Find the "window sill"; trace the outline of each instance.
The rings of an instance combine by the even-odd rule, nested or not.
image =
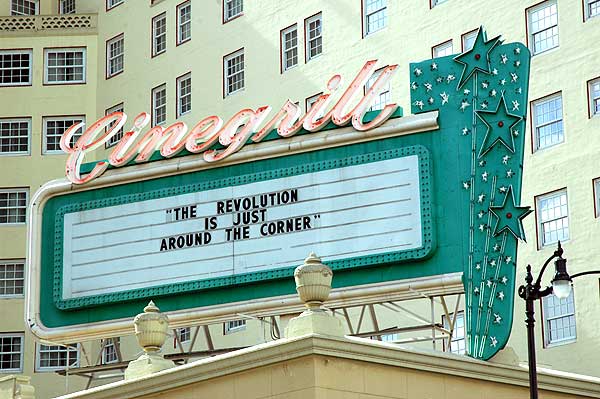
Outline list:
[[[238,14],[227,19],[223,19],[223,24],[226,24],[234,20],[243,16],[244,15],[243,11],[242,13]]]
[[[553,343],[548,343],[543,347],[546,349],[550,349],[556,347],[558,347],[570,344],[577,342],[577,339],[575,338],[570,338],[564,340],[552,342]]]

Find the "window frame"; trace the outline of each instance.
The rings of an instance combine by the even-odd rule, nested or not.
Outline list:
[[[566,137],[564,121],[564,104],[562,100],[562,91],[558,91],[530,101],[530,111],[531,119],[530,123],[531,131],[530,133],[532,146],[532,153],[549,149],[564,143],[566,142]],[[561,99],[561,119],[545,123],[539,126],[535,124],[536,115],[535,110],[537,105],[544,102],[548,102],[558,97]],[[540,147],[537,129],[562,120],[562,141],[542,147]]]
[[[430,0],[429,5],[430,5],[430,9],[432,9],[437,6],[445,3],[449,1],[447,0]]]
[[[226,4],[230,1],[237,1],[235,0],[223,0],[222,3],[222,22],[223,24],[227,23],[244,15],[244,4],[243,0],[239,0],[241,3],[241,10],[239,13],[234,15],[230,17],[227,17],[226,12]]]
[[[105,47],[105,79],[107,80],[119,75],[124,72],[125,60],[125,49],[124,36],[124,32],[122,32],[106,40]],[[122,67],[120,70],[114,73],[110,73],[110,63],[111,59],[109,55],[109,49],[111,44],[120,40],[124,41],[122,46],[123,50],[120,56],[123,58]]]
[[[246,319],[235,319],[237,320],[232,320],[224,322],[223,325],[223,334],[226,335],[233,334],[242,331],[246,330],[247,326]],[[239,321],[239,325],[235,326],[232,326],[232,323],[238,323]]]
[[[10,16],[27,16],[40,15],[40,0],[24,0],[34,3],[35,7],[35,11],[34,14],[29,14],[13,13],[13,1],[15,0],[10,0]]]
[[[598,84],[599,86],[598,96],[597,98],[599,102],[600,107],[600,76],[591,79],[586,82],[587,91],[588,111],[588,119],[594,118],[596,117],[600,117],[600,110],[597,112],[595,112],[593,103],[595,98],[592,98],[592,85]]]
[[[106,0],[105,3],[105,7],[107,12],[121,5],[126,1],[124,0],[114,0],[115,4],[114,2],[111,6],[110,4],[112,0]]]
[[[25,259],[0,259],[0,266],[13,265],[21,265],[23,270],[22,283],[22,293],[16,293],[8,294],[0,292],[0,298],[3,299],[24,298],[25,286]],[[8,281],[6,275],[1,281]],[[9,281],[18,281],[19,279],[14,278]]]
[[[322,12],[320,11],[315,14],[304,19],[304,41],[305,63],[308,63],[310,61],[323,55],[324,48],[323,37],[323,23]],[[316,20],[320,20],[320,31],[319,36],[309,40],[309,24]],[[310,55],[310,40],[315,40],[319,38],[321,39],[321,49],[319,53],[313,56]]]
[[[571,234],[569,220],[569,208],[567,187],[563,187],[555,190],[538,195],[534,197],[535,214],[537,246],[539,250],[552,246],[559,240],[546,243],[544,241],[544,232],[542,226],[545,223],[558,220],[564,218],[555,218],[551,220],[543,221],[541,215],[541,209],[540,202],[543,200],[562,195],[563,192],[566,197],[567,212],[566,213],[567,225],[569,229],[569,236],[565,239],[560,240],[561,243],[568,242],[571,238]]]
[[[558,5],[558,0],[544,0],[525,9],[526,26],[526,42],[527,46],[531,53],[531,57],[541,54],[547,53],[547,52],[560,47],[560,33],[559,28]],[[533,33],[531,27],[531,14],[540,10],[546,7],[551,7],[553,3],[556,4],[557,24],[556,22],[557,34],[557,45],[539,52],[535,52],[535,44],[534,35],[552,28],[553,26],[549,28],[546,28],[537,32]]]
[[[542,321],[543,343],[543,348],[550,348],[564,345],[576,342],[577,340],[577,320],[575,307],[574,290],[571,290],[567,298],[572,298],[573,304],[573,313],[566,313],[550,318],[547,317],[548,313],[548,300],[551,298],[561,301],[553,294],[548,295],[540,299],[540,306],[542,315],[541,319]],[[573,316],[575,329],[575,336],[552,342],[550,337],[551,331],[548,326],[550,320],[566,318],[572,316]]]
[[[468,31],[462,34],[461,35],[461,53],[467,51],[468,51],[465,46],[465,39],[469,36],[474,35],[475,40],[476,39],[478,31],[478,28],[475,28],[475,29]]]
[[[432,60],[434,58],[444,57],[449,56],[454,54],[453,43],[453,41],[454,40],[450,39],[445,41],[431,47]],[[444,45],[443,49],[446,50],[449,46],[450,50],[450,54],[444,55],[436,55],[436,50],[440,48],[442,48]]]
[[[300,64],[299,43],[299,35],[297,23],[295,23],[285,28],[280,30],[280,72],[282,73],[287,71],[296,67]],[[292,50],[293,46],[288,49],[285,48],[286,39],[285,41],[285,35],[294,30],[296,31],[296,46],[295,46],[297,53],[296,57],[297,59],[296,64],[286,67],[286,52]]]
[[[4,122],[27,122],[27,151],[22,151],[2,152],[1,147],[0,148],[0,157],[19,156],[26,156],[31,155],[32,128],[32,117],[10,117],[8,118],[0,118],[0,124]],[[2,138],[0,133],[0,143]]]
[[[158,125],[162,125],[166,124],[167,116],[167,95],[166,82],[156,86],[151,89],[151,126],[153,127]],[[161,90],[164,90],[165,94],[164,96],[165,102],[164,106],[165,110],[165,120],[159,124],[156,121],[156,100],[155,93]]]
[[[118,133],[106,142],[105,143],[105,149],[111,148],[112,147],[118,143],[123,136],[124,134],[124,127],[122,127]],[[122,112],[124,112],[124,101],[106,109],[105,110],[105,116],[117,111]],[[113,141],[114,137],[118,137],[118,139],[114,140]],[[112,127],[111,123],[108,127]],[[105,129],[106,132],[109,129]]]
[[[80,361],[80,344],[76,344],[75,347],[59,345],[46,345],[35,342],[36,349],[35,354],[35,365],[34,372],[53,372],[75,367],[79,367]],[[75,364],[71,365],[68,365],[68,361],[72,358],[68,355],[67,366],[41,366],[41,349],[42,345],[48,347],[48,348],[57,347],[63,349],[66,353],[72,352],[74,349],[76,352]],[[60,354],[60,349],[58,350],[51,350],[54,352],[59,352]],[[50,349],[46,351],[51,351]]]
[[[599,177],[592,179],[592,184],[594,199],[594,217],[596,218],[600,218],[600,175]]]
[[[381,99],[382,94],[387,94],[389,97],[385,103],[382,108],[373,108],[373,106],[369,107],[368,111],[381,110],[387,105],[391,103],[389,100],[391,100],[391,94],[392,86],[391,81],[388,81],[387,86],[387,90],[383,90],[377,94],[377,103]],[[371,88],[371,80],[373,85],[386,67],[382,67],[374,71],[365,84],[363,88],[364,95],[366,96],[367,91]]]
[[[305,114],[308,113],[308,112],[312,106],[323,93],[324,92],[320,92],[306,98],[305,101]],[[310,104],[310,108],[309,106]]]
[[[455,312],[449,313],[449,316],[453,318],[454,322],[454,329],[452,337],[449,343],[447,337],[442,340],[443,346],[443,351],[448,353],[452,353],[460,355],[466,355],[466,322],[464,309],[457,312],[454,318]],[[457,332],[456,323],[460,316],[463,321],[463,333],[461,337],[456,337],[454,333]],[[452,342],[464,341],[465,349],[461,353],[459,343],[459,349],[457,352],[452,350]],[[449,320],[442,314],[442,323],[443,327],[449,330]],[[450,350],[447,349],[449,345]]]
[[[0,49],[0,55],[7,54],[29,54],[29,67],[28,82],[22,83],[4,83],[0,82],[0,87],[13,87],[32,86],[33,62],[33,48],[17,48],[13,49]]]
[[[44,59],[44,70],[43,85],[47,85],[51,86],[58,85],[68,85],[87,84],[87,47],[52,47],[43,49]],[[79,52],[80,50],[82,53],[82,58],[83,62],[81,66],[82,68],[82,80],[64,81],[60,81],[52,82],[48,80],[49,71],[49,67],[48,63],[49,57],[48,58],[49,53],[56,52]],[[61,66],[63,68],[67,68],[70,66]],[[57,66],[57,68],[62,68],[58,66]]]
[[[0,332],[0,338],[7,337],[20,338],[20,344],[19,359],[20,363],[19,368],[10,368],[4,369],[0,367],[0,374],[12,373],[16,372],[19,373],[23,373],[24,353],[24,341],[25,339],[24,332]],[[4,354],[6,352],[0,352],[0,355]],[[14,353],[13,351],[9,353]]]
[[[367,6],[366,2],[369,0],[361,0],[362,27],[362,37],[364,38],[375,33],[385,29],[388,25],[388,11],[389,5],[388,0],[384,0],[385,2],[385,6],[375,11],[370,14],[367,14]],[[369,31],[368,17],[382,11],[386,12],[385,13],[385,22],[383,26],[377,30]]]
[[[68,155],[61,150],[47,150],[47,126],[46,122],[50,120],[60,120],[81,119],[84,124],[86,120],[85,115],[81,114],[82,115],[58,115],[56,116],[52,115],[48,115],[42,116],[42,155]],[[83,129],[79,129],[81,133],[80,132],[79,136],[83,133]]]
[[[600,10],[597,14],[590,16],[590,5],[593,3],[598,3],[599,8],[600,6],[600,0],[582,0],[583,12],[583,21],[585,22],[591,19],[598,17],[600,17]]]
[[[151,59],[167,52],[167,25],[168,27],[167,19],[167,15],[166,11],[154,16],[151,20]],[[158,36],[156,32],[157,24],[160,20],[164,20],[164,32]],[[160,36],[164,41],[164,48],[160,51],[157,50],[157,40]]]
[[[192,112],[192,108],[192,73],[193,72],[189,71],[176,78],[176,114],[177,118]],[[181,82],[188,78],[190,79],[190,91],[189,95],[190,99],[190,106],[189,110],[185,112],[181,112]]]
[[[120,347],[120,337],[112,337],[110,338],[105,338],[102,342],[102,351],[101,360],[103,365],[108,364],[113,364],[119,362],[119,354],[120,350],[116,348],[119,344]],[[111,346],[114,347],[116,359],[112,360],[107,360],[108,354],[107,348]],[[106,340],[110,340],[110,344],[106,344]]]
[[[222,63],[223,71],[223,98],[226,98],[236,93],[244,91],[246,86],[245,85],[246,82],[245,77],[245,64],[246,66],[245,48],[243,47],[222,57],[223,58],[223,65]],[[231,92],[229,92],[228,87],[228,80],[230,76],[227,75],[227,62],[232,59],[240,55],[243,55],[243,67],[241,71],[243,83],[241,88],[238,89]]]
[[[176,6],[176,46],[189,42],[192,38],[192,7],[191,0],[188,0],[181,3]],[[181,21],[181,10],[189,5],[190,9],[190,20],[184,23],[189,23],[189,37],[181,41],[181,35],[183,23],[182,25]]]
[[[27,224],[27,219],[29,214],[28,209],[30,198],[30,191],[29,187],[12,187],[10,188],[0,188],[0,193],[9,193],[14,192],[18,193],[23,192],[25,193],[25,217],[23,222],[19,222],[5,223],[0,222],[0,227],[5,226],[21,226]],[[20,208],[18,205],[16,209]],[[7,209],[11,209],[9,206]]]
[[[61,15],[65,15],[76,14],[76,2],[75,0],[71,0],[73,1],[73,12],[66,13],[65,14],[63,5],[65,1],[70,1],[68,0],[59,0],[58,3],[58,13]]]

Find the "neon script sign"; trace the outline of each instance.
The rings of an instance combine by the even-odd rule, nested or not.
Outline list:
[[[373,85],[363,94],[363,87],[374,72],[377,60],[372,60],[365,63],[360,71],[334,105],[326,112],[332,101],[331,95],[338,90],[342,80],[340,75],[334,75],[328,82],[327,87],[330,93],[321,94],[306,115],[301,115],[301,108],[288,100],[272,118],[264,123],[272,109],[271,105],[260,107],[255,110],[244,109],[235,114],[226,124],[219,116],[209,116],[201,120],[190,130],[184,122],[176,122],[167,127],[155,126],[142,135],[142,130],[150,123],[150,115],[144,111],[134,118],[131,130],[125,133],[109,155],[108,161],[98,161],[87,175],[81,176],[81,165],[86,154],[98,148],[111,139],[125,124],[127,117],[124,112],[115,112],[100,119],[87,128],[73,146],[69,144],[72,138],[85,125],[81,123],[74,124],[62,135],[60,143],[61,149],[69,154],[66,165],[66,177],[75,184],[84,184],[102,175],[110,165],[120,167],[131,162],[144,163],[158,150],[163,157],[171,158],[185,149],[194,154],[203,153],[203,157],[206,162],[217,162],[237,152],[250,140],[256,143],[262,141],[274,128],[282,138],[292,137],[302,129],[311,132],[317,132],[331,122],[340,127],[350,124],[358,131],[366,131],[382,125],[397,109],[397,104],[388,104],[369,122],[363,122],[363,118],[375,98],[397,70],[398,64],[385,67]],[[218,142],[226,148],[218,150],[210,148]],[[356,103],[358,93],[363,97]]]

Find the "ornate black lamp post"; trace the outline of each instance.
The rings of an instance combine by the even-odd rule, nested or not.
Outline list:
[[[528,348],[529,380],[530,386],[530,399],[538,399],[536,357],[534,327],[535,322],[534,315],[534,301],[540,299],[553,293],[559,299],[567,298],[570,295],[572,279],[583,275],[594,274],[600,274],[600,271],[590,271],[578,273],[570,276],[566,269],[566,259],[562,258],[563,250],[559,242],[558,247],[551,257],[546,260],[535,282],[533,282],[533,276],[531,272],[531,265],[527,265],[526,284],[519,287],[518,295],[526,301],[526,317]],[[542,289],[541,286],[541,278],[547,266],[555,258],[555,275],[551,282],[552,285]]]

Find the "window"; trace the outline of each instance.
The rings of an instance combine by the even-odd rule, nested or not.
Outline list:
[[[313,105],[323,93],[324,92],[320,92],[310,97],[306,98],[305,103],[305,107],[307,113],[310,109],[311,109]]]
[[[23,296],[24,292],[24,260],[11,260],[9,261],[0,261],[0,297],[6,297]]]
[[[380,110],[384,108],[390,101],[391,97],[391,82],[388,82],[388,84],[382,88],[378,96],[374,98],[372,105],[369,109],[370,111],[375,110]],[[365,86],[365,92],[371,88],[379,76],[380,76],[383,69],[378,70],[370,77]]]
[[[448,0],[430,0],[430,7],[432,8],[438,5],[446,2]]]
[[[387,0],[364,0],[363,5],[364,18],[363,22],[364,26],[364,34],[365,36],[380,30],[384,28],[387,24]]]
[[[21,224],[26,222],[28,191],[25,189],[2,189],[0,192],[0,224]]]
[[[584,1],[585,9],[586,19],[592,18],[598,16],[600,16],[600,0],[582,0]]]
[[[593,116],[600,116],[600,77],[589,82],[588,85],[590,113],[590,117]]]
[[[17,119],[0,119],[0,154],[5,155],[20,155],[29,154],[29,141],[31,126],[31,118],[19,118]]]
[[[11,15],[37,15],[39,12],[39,0],[11,0]]]
[[[74,14],[76,13],[75,0],[60,0],[59,5],[59,13],[62,14]]]
[[[282,71],[285,71],[297,65],[298,65],[298,36],[297,25],[295,24],[281,31],[281,46],[282,50],[281,59],[281,65]]]
[[[106,7],[107,11],[123,3],[124,3],[125,0],[106,0]]]
[[[63,152],[60,147],[60,140],[64,132],[75,123],[84,122],[84,116],[78,116],[76,117],[43,117],[44,137],[44,142],[43,153],[47,154],[56,153],[62,154]],[[79,129],[77,133],[72,138],[69,144],[73,148],[75,143],[81,136],[83,130]]]
[[[450,318],[454,318],[454,324],[454,327],[449,350],[450,352],[463,355],[466,354],[465,327],[464,311],[460,311],[454,317],[454,313],[450,314]],[[445,329],[449,329],[450,325],[449,320],[444,316],[442,316],[442,323]],[[447,348],[448,343],[444,340],[444,348]]]
[[[105,144],[105,148],[108,148],[116,144],[120,141],[123,136],[124,132],[124,128],[121,128],[118,132],[109,139]],[[105,111],[105,115],[108,115],[114,112],[124,112],[124,107],[123,103],[116,105],[106,110]],[[117,122],[112,122],[114,123],[109,124],[108,128],[110,128]]]
[[[2,333],[0,336],[0,372],[21,372],[23,367],[23,349],[24,333]]]
[[[567,204],[567,194],[566,190],[563,190],[541,196],[536,198],[539,239],[540,247],[550,245],[560,241],[565,241],[569,239],[568,207]]]
[[[109,338],[102,341],[103,348],[102,351],[102,363],[105,364],[115,363],[119,361],[119,354],[117,348],[120,342],[120,337],[114,338]]]
[[[183,343],[187,342],[191,340],[191,328],[189,327],[185,327],[187,328],[181,328],[177,329],[177,332],[180,342]]]
[[[124,35],[122,34],[114,38],[107,41],[106,48],[106,71],[107,79],[124,71]]]
[[[533,102],[532,112],[533,114],[532,122],[534,126],[535,150],[543,149],[564,142],[562,107],[562,98],[560,93],[550,97]]]
[[[153,89],[152,90],[152,126],[163,124],[166,122],[166,115],[167,111],[166,100],[166,84],[163,84]]]
[[[568,298],[558,299],[555,295],[550,295],[543,298],[544,337],[546,346],[558,344],[562,344],[572,342],[576,340],[576,324],[574,306],[574,294],[572,289]]]
[[[594,197],[595,215],[596,217],[600,217],[600,177],[595,179],[594,179],[593,183]]]
[[[224,325],[224,334],[228,334],[233,333],[247,329],[246,328],[246,320],[241,319],[243,320],[237,320],[226,322]]]
[[[152,56],[156,56],[166,51],[166,46],[167,42],[166,37],[166,23],[167,25],[166,13],[162,13],[152,19],[153,44],[152,51]]]
[[[50,84],[79,83],[85,83],[85,48],[70,49],[44,49],[45,69],[44,84]]]
[[[177,6],[177,45],[181,44],[191,39],[191,3],[192,2],[188,1]]]
[[[192,103],[191,85],[192,85],[191,73],[188,73],[176,79],[177,91],[177,115],[178,117],[191,111]]]
[[[529,45],[533,55],[541,53],[559,46],[558,27],[557,3],[556,0],[546,2],[527,11],[528,17]]]
[[[51,371],[64,369],[68,367],[74,367],[78,366],[79,360],[79,346],[69,347],[53,345],[36,344],[37,348],[36,365],[36,371]]]
[[[323,53],[322,52],[322,17],[320,13],[316,15],[306,19],[305,22],[305,27],[306,55],[307,61],[312,59]]]
[[[243,0],[223,0],[223,21],[226,22],[238,16],[242,15],[243,11]]]
[[[224,75],[225,79],[224,86],[224,92],[226,97],[244,88],[244,50],[243,48],[229,55],[224,57]]]
[[[0,86],[31,85],[32,77],[32,50],[0,50]]]
[[[472,49],[474,45],[477,35],[478,31],[477,30],[473,30],[473,31],[466,33],[461,36],[462,44],[462,51],[464,52]]]
[[[453,54],[453,49],[452,40],[448,41],[440,44],[433,47],[432,48],[432,57],[434,58],[447,56]]]

